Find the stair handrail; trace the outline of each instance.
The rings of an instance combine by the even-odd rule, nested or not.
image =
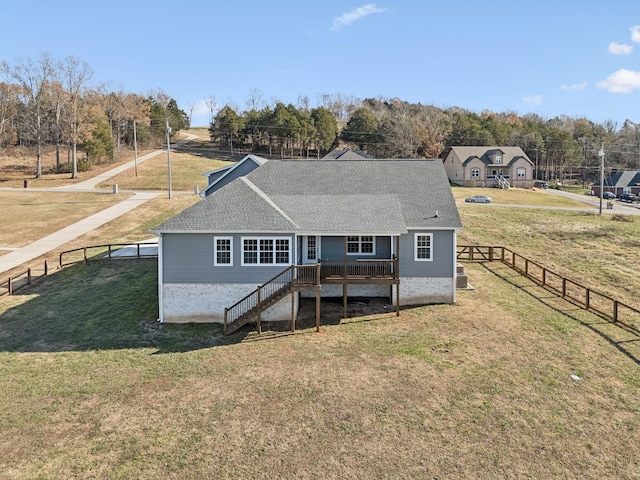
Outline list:
[[[226,331],[229,325],[234,323],[241,317],[254,308],[258,308],[283,288],[292,285],[294,280],[297,279],[296,271],[313,268],[319,270],[319,264],[315,265],[291,265],[284,270],[261,285],[231,306],[225,308],[224,321],[224,330]],[[319,280],[317,275],[312,276],[317,285]]]

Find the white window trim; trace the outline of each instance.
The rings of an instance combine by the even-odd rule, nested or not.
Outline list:
[[[371,235],[347,235],[347,243],[356,243],[354,242],[349,242],[348,237],[358,237],[358,252],[347,252],[347,255],[353,256],[357,255],[366,256],[376,256],[376,237]],[[362,252],[362,237],[372,237],[372,252]],[[364,243],[369,243],[368,241]]]
[[[429,261],[433,261],[434,253],[433,237],[433,233],[427,233],[421,232],[414,234],[414,261],[419,262]],[[418,258],[418,237],[425,237],[429,237],[430,258]],[[423,248],[425,247],[420,247]]]
[[[233,266],[233,237],[229,236],[214,236],[214,266]],[[230,244],[230,263],[219,263],[217,259],[218,248],[217,247],[217,240],[229,240]]]
[[[526,178],[526,168],[522,167],[518,167],[516,170],[516,174],[518,179],[522,178]],[[522,175],[520,175],[520,172],[522,172]]]
[[[241,237],[241,266],[274,266],[291,265],[292,251],[292,242],[290,237],[275,237],[253,236]],[[273,241],[273,255],[271,263],[260,263],[260,241],[269,240]],[[257,263],[245,263],[245,240],[256,240],[258,244],[257,257]],[[283,240],[288,243],[288,258],[286,263],[275,263],[276,253],[276,241]]]
[[[471,179],[479,179],[480,177],[480,168],[476,167],[472,167],[474,168],[471,168]],[[475,174],[477,171],[477,175],[474,176],[474,172]]]
[[[494,158],[494,164],[502,164],[502,155],[496,155]]]

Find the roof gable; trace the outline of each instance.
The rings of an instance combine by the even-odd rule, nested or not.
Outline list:
[[[233,165],[226,166],[210,171],[203,175],[209,177],[209,183],[201,193],[202,196],[207,196],[225,184],[247,174],[267,162],[269,160],[255,155],[247,155],[241,160]]]

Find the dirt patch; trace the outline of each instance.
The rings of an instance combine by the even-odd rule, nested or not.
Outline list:
[[[330,297],[321,299],[320,314],[320,326],[333,325],[338,325],[347,318],[376,316],[377,315],[383,315],[395,311],[395,306],[391,304],[388,298],[374,297],[370,298],[366,297],[349,297],[347,307],[347,317],[344,316],[343,298],[339,297]],[[316,303],[315,298],[301,298],[296,323],[296,329],[301,329],[314,328],[316,324]],[[262,322],[262,330],[286,331],[291,328],[290,322],[284,321],[276,322]]]

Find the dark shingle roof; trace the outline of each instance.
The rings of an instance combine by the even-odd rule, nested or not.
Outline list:
[[[398,234],[412,228],[461,228],[461,222],[441,160],[412,160],[309,161],[271,160],[245,177],[232,182],[153,230],[157,232],[180,231],[270,232],[279,231],[378,233]]]
[[[620,171],[608,177],[604,177],[604,186],[619,187],[632,187],[640,185],[640,171]],[[599,187],[599,180],[592,185]]]
[[[322,159],[325,160],[335,160],[339,159],[344,160],[351,160],[372,159],[373,157],[369,154],[361,150],[356,150],[349,148],[345,148],[343,149],[335,149],[326,154]]]

